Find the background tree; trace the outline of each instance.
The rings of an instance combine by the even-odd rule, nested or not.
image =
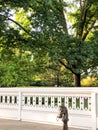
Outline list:
[[[14,0],[13,2],[8,0],[8,1],[1,0],[0,5],[1,3],[1,10],[0,17],[2,20],[4,25],[8,24],[7,25],[5,33],[4,34],[2,30],[2,36],[7,33],[6,32],[9,24],[9,28],[11,28],[11,27],[8,21],[14,22],[13,23],[17,26],[12,29],[17,32],[17,37],[15,40],[16,45],[18,45],[25,48],[26,49],[28,48],[34,51],[40,52],[40,54],[48,55],[50,57],[49,60],[62,65],[71,72],[74,78],[74,85],[79,87],[80,85],[81,87],[81,75],[89,69],[93,68],[97,66],[97,64],[94,64],[95,59],[97,62],[97,49],[95,53],[94,48],[97,48],[98,41],[96,36],[98,29],[96,24],[95,24],[98,17],[97,13],[98,11],[98,1],[96,0],[74,0],[71,2],[65,2],[62,0],[48,0],[26,1],[21,1],[23,0],[18,1]],[[23,16],[19,15],[18,16],[18,20],[17,18],[12,19],[9,15],[10,14],[12,9],[16,12],[13,13],[17,14],[15,13],[20,10],[20,14],[23,12]],[[19,20],[19,18],[23,17],[24,16],[25,20],[23,20]],[[27,22],[25,21],[28,18]],[[13,30],[11,29],[8,31]],[[25,31],[25,36],[24,34]]]

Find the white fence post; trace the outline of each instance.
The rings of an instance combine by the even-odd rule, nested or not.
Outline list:
[[[95,91],[94,93],[93,91],[91,95],[93,96],[91,96],[92,100],[91,98],[92,102],[91,100],[92,106],[92,112],[91,110],[92,114],[92,130],[96,130],[97,129],[97,125],[96,127],[97,123],[96,119],[97,121],[96,117],[97,119],[96,114],[97,114],[96,105],[96,101],[97,99]]]
[[[18,97],[18,120],[21,120],[21,114],[22,102],[22,94],[23,93],[19,92]]]

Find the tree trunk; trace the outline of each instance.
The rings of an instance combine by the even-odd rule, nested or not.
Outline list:
[[[74,84],[75,87],[81,87],[81,74],[80,73],[78,74],[73,74]]]

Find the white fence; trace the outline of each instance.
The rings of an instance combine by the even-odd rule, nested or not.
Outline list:
[[[57,121],[56,118],[58,111],[58,106],[60,105],[64,105],[68,108],[69,116],[69,121],[68,125],[71,127],[75,127],[85,129],[92,130],[96,130],[98,127],[98,88],[0,88],[0,118],[9,119],[20,120],[37,122],[44,123],[48,123],[58,125],[62,125],[62,121]]]

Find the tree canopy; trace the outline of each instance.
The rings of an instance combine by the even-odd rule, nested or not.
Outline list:
[[[98,50],[96,49],[98,45],[98,36],[97,38],[98,32],[98,0],[74,0],[70,1],[58,0],[35,0],[37,1],[31,0],[12,0],[4,1],[6,0],[0,0],[0,21],[1,19],[0,34],[1,38],[0,39],[1,54],[5,54],[4,50],[5,51],[7,47],[12,53],[15,48],[19,49],[21,53],[26,51],[30,51],[36,60],[37,65],[40,64],[40,66],[46,70],[51,68],[53,70],[58,70],[58,66],[63,67],[69,71],[72,76],[73,74],[74,82],[74,86],[81,87],[81,75],[88,73],[88,70],[92,71],[95,70],[98,65]]]

